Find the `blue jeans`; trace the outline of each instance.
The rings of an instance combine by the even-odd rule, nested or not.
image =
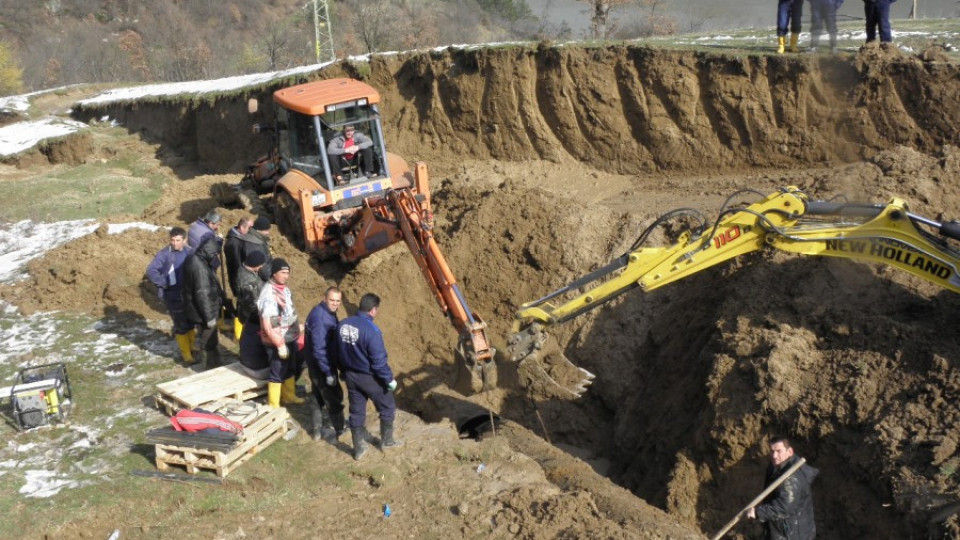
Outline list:
[[[344,371],[343,374],[348,392],[349,410],[349,419],[348,424],[351,429],[365,426],[366,420],[366,407],[367,399],[371,400],[379,414],[381,422],[393,422],[396,414],[396,402],[393,394],[387,391],[384,385],[378,382],[372,375],[349,371]]]
[[[865,0],[864,4],[866,21],[866,40],[868,43],[876,40],[877,34],[877,29],[879,26],[880,41],[883,43],[888,43],[892,41],[892,31],[889,16],[890,4],[890,0]]]
[[[786,36],[789,27],[790,32],[798,34],[801,33],[803,0],[780,0],[778,4],[777,27],[777,36]]]

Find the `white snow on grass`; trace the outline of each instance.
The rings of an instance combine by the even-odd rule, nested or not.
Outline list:
[[[40,470],[27,470],[25,473],[26,484],[20,488],[19,493],[29,498],[47,498],[59,493],[62,489],[79,487],[81,485],[79,481],[72,479],[54,471]]]
[[[24,151],[33,147],[43,140],[68,135],[88,127],[86,124],[71,120],[50,117],[41,120],[11,124],[0,128],[0,156],[10,156]]]
[[[42,223],[26,220],[11,224],[0,224],[0,282],[8,283],[16,281],[25,277],[23,270],[28,261],[68,242],[91,233],[99,227],[98,223],[92,220],[80,220],[49,223]],[[108,224],[108,234],[119,234],[134,227],[154,231],[160,227],[148,223],[134,222],[121,224]]]

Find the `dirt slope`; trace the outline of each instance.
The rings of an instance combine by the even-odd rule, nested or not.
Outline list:
[[[380,323],[401,379],[401,407],[430,421],[451,419],[475,406],[484,406],[587,457],[610,459],[609,477],[671,517],[659,522],[663,538],[677,525],[715,531],[757,492],[765,461],[764,444],[774,432],[795,436],[800,453],[822,470],[815,495],[822,538],[923,538],[935,510],[958,499],[959,345],[951,328],[960,311],[956,296],[884,267],[779,254],[756,254],[647,295],[636,292],[552,330],[567,356],[599,375],[587,398],[574,403],[527,396],[508,388],[466,400],[451,391],[453,333],[442,319],[410,258],[399,245],[363,261],[348,273],[334,265],[317,265],[278,237],[273,247],[294,265],[293,285],[302,306],[312,305],[327,284],[338,283],[351,312],[363,291],[374,290],[385,299]],[[958,125],[960,87],[956,66],[901,56],[899,52],[870,48],[853,57],[735,58],[625,47],[590,49],[566,47],[531,50],[508,48],[374,58],[369,78],[383,93],[389,143],[401,155],[432,160],[439,239],[474,310],[484,315],[494,336],[506,335],[515,308],[620,255],[652,218],[681,205],[712,212],[730,192],[749,187],[763,192],[794,184],[823,199],[844,193],[856,200],[882,202],[899,195],[920,215],[944,221],[960,216]],[[81,238],[31,265],[32,283],[0,294],[23,309],[109,310],[163,320],[139,279],[150,256],[164,241],[162,232]],[[236,168],[253,143],[240,138],[238,103],[227,100],[208,110],[154,104],[108,110],[150,141],[167,141],[158,158],[200,157],[203,168]],[[593,500],[552,499],[548,511],[533,503],[553,496],[519,489],[502,497],[500,506],[537,524],[524,538],[562,537],[551,520],[594,513],[595,503],[607,520],[590,521],[597,536],[620,537],[613,531],[628,518],[608,488],[597,488],[590,474],[567,464],[550,469],[545,453],[525,438],[515,448],[537,454],[551,482],[565,489],[587,489]],[[237,175],[188,175],[143,215],[159,225],[188,222],[210,207],[222,207],[229,223],[239,217],[222,186]],[[931,526],[935,537],[960,537],[956,515]],[[747,524],[740,533],[752,538],[758,531]],[[351,72],[346,64],[331,71],[333,75]]]

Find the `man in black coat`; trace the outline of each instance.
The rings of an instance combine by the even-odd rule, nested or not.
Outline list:
[[[260,276],[263,281],[268,281],[271,277],[269,270],[272,259],[271,252],[269,246],[269,236],[271,224],[267,217],[259,216],[253,223],[252,227],[248,230],[247,234],[243,236],[240,250],[241,260],[245,260],[253,251],[259,251],[263,253],[266,261],[260,272]]]
[[[816,535],[816,530],[811,486],[819,471],[809,465],[805,464],[781,484],[757,506],[748,510],[746,517],[764,522],[766,531],[766,540],[813,540]],[[766,473],[765,486],[769,486],[777,480],[801,458],[794,453],[790,441],[785,437],[775,437],[770,443],[771,461]]]
[[[198,328],[193,348],[199,352],[194,357],[205,362],[207,368],[219,364],[217,324],[225,298],[224,292],[214,270],[214,261],[218,260],[220,245],[214,236],[205,236],[195,251],[184,261],[182,296],[187,320]]]

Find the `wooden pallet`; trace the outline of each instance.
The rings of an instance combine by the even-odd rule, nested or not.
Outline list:
[[[171,465],[184,466],[188,474],[196,474],[202,470],[213,470],[219,477],[223,478],[288,432],[287,421],[290,417],[285,408],[274,409],[263,406],[264,413],[245,426],[243,437],[234,449],[227,451],[217,451],[203,448],[157,444],[155,448],[157,468],[161,471],[168,471]]]
[[[266,394],[266,381],[248,376],[239,363],[234,363],[157,385],[158,393],[155,397],[157,407],[171,416],[181,409],[203,408],[214,412],[229,401],[246,401]]]

